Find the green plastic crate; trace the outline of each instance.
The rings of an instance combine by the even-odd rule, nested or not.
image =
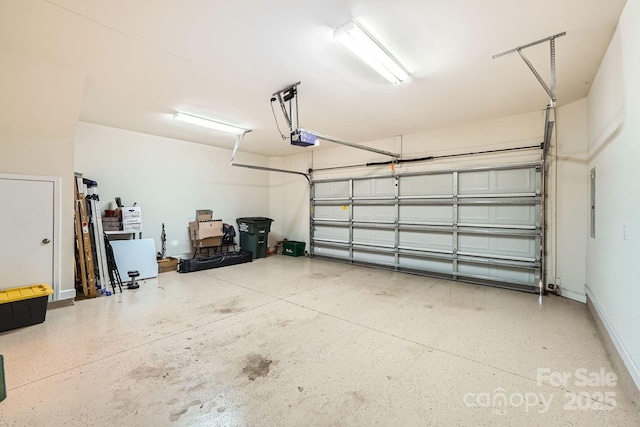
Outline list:
[[[285,241],[283,244],[283,254],[286,255],[296,257],[304,255],[306,243],[305,242],[291,241]]]

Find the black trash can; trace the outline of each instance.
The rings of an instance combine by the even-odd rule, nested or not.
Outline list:
[[[241,249],[252,253],[253,259],[266,257],[268,242],[268,235],[272,221],[274,220],[264,217],[245,217],[236,219],[240,238],[240,245]]]

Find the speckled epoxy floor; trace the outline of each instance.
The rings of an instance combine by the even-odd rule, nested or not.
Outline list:
[[[252,263],[188,274],[168,273],[144,282],[139,290],[77,302],[74,306],[48,311],[46,323],[0,334],[0,354],[4,354],[8,397],[0,406],[0,426],[73,426],[252,425],[260,426],[447,425],[639,425],[635,411],[623,391],[605,378],[613,370],[585,305],[558,297],[545,297],[541,305],[535,295],[364,268],[317,260],[275,256]]]

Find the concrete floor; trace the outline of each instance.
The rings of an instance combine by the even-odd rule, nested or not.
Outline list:
[[[599,375],[614,372],[585,305],[555,296],[544,297],[541,305],[535,295],[309,259],[275,256],[252,263],[189,274],[168,273],[144,282],[139,290],[78,302],[73,306],[48,311],[46,323],[0,334],[0,354],[4,354],[8,397],[0,406],[0,426],[160,426],[164,425],[229,426],[479,425],[610,426],[639,425],[634,408],[622,390]]]

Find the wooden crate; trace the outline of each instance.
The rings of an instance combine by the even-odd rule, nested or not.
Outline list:
[[[177,266],[179,262],[179,258],[170,257],[166,257],[168,258],[157,260],[158,266],[158,272],[161,273],[169,272],[177,270]]]

